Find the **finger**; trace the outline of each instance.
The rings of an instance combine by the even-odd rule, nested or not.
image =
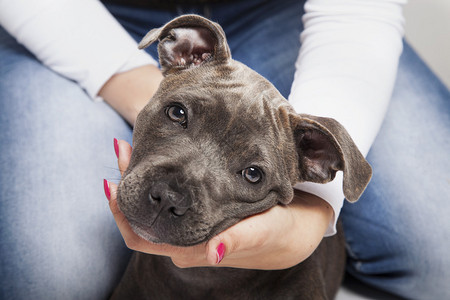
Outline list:
[[[251,262],[247,258],[252,256],[263,246],[265,238],[265,231],[263,228],[257,229],[255,225],[259,224],[258,215],[250,218],[246,219],[227,229],[210,240],[207,245],[207,260],[210,265],[249,267]]]
[[[159,245],[153,244],[140,238],[132,229],[126,218],[120,210],[117,203],[117,185],[113,183],[108,183],[110,192],[109,206],[117,225],[128,248],[138,251],[142,251],[144,249],[150,251],[156,251]]]
[[[118,158],[118,164],[121,175],[123,176],[123,175],[125,171],[128,167],[130,160],[132,151],[132,147],[126,142],[127,141],[114,139],[114,146],[116,154]]]
[[[280,242],[273,244],[274,236],[276,241],[279,234],[278,229],[274,227],[274,223],[279,222],[280,218],[287,219],[284,213],[286,209],[280,206],[276,206],[264,212],[247,218],[227,229],[209,241],[207,247],[207,260],[210,265],[214,265],[256,269],[265,269],[265,263],[261,263],[267,256],[268,249],[271,253],[278,252],[277,248],[285,246]]]
[[[211,265],[207,262],[205,254],[206,244],[207,243],[203,243],[198,245],[189,247],[174,247],[173,250],[174,250],[171,257],[172,261],[176,266],[180,268],[201,267]]]
[[[226,235],[222,234],[219,234],[207,243],[206,252],[206,259],[208,264],[212,266],[216,266],[220,264],[225,265],[221,262],[225,258],[225,254],[227,254],[227,261],[229,260],[228,256],[233,251],[227,250],[232,248],[233,242],[232,238],[226,238]]]
[[[117,225],[121,233],[128,248],[136,250],[140,247],[141,238],[134,233],[126,218],[122,213],[119,208],[117,204],[117,185],[108,182],[109,192],[110,197],[109,202],[109,206],[114,218]]]

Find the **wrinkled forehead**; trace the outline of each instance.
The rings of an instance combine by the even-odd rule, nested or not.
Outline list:
[[[179,103],[185,106],[188,114],[188,127],[195,132],[202,132],[193,136],[220,142],[224,149],[234,153],[234,152],[246,149],[246,153],[260,157],[267,156],[267,152],[272,152],[273,144],[279,142],[275,139],[280,137],[278,124],[278,107],[288,103],[267,80],[249,68],[239,63],[208,68],[202,67],[175,75],[166,79],[172,86],[165,87],[167,92],[161,100],[166,104],[171,103]]]
[[[286,120],[279,108],[287,106],[287,102],[271,84],[257,73],[239,63],[235,65],[215,67],[206,65],[165,77],[157,93],[142,112],[135,127],[134,152],[145,154],[161,150],[174,157],[188,156],[194,153],[209,157],[213,165],[224,164],[231,169],[238,171],[252,165],[273,169],[283,165],[285,141],[288,132],[281,128]],[[187,124],[185,128],[172,123],[167,117],[167,108],[175,104],[181,105],[187,116]]]
[[[188,101],[201,100],[203,106],[216,106],[221,110],[225,109],[234,113],[235,115],[237,110],[244,112],[252,111],[252,115],[256,115],[260,116],[266,114],[268,110],[276,110],[280,105],[284,105],[286,101],[281,95],[276,88],[263,77],[248,67],[236,61],[232,60],[225,64],[216,64],[207,65],[189,70],[166,78],[162,84],[165,97],[183,97]]]

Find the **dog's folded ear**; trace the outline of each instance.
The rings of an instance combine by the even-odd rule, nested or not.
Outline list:
[[[140,49],[146,48],[151,44],[158,40],[159,41],[158,50],[161,67],[164,74],[198,66],[206,62],[213,61],[221,63],[231,58],[231,56],[224,32],[220,25],[207,19],[197,15],[183,15],[173,20],[159,28],[149,31],[139,44]]]
[[[372,175],[372,171],[371,167],[360,152],[351,137],[342,125],[333,119],[300,114],[292,117],[291,120],[299,161],[299,180],[320,183],[325,183],[334,179],[337,171],[343,171],[344,175],[343,189],[346,199],[351,202],[357,201],[365,189],[370,180]]]

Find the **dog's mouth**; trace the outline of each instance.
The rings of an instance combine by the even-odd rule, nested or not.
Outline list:
[[[149,242],[157,244],[169,244],[175,246],[179,246],[184,247],[193,246],[207,241],[212,235],[208,234],[196,237],[194,240],[185,240],[177,242],[172,241],[170,242],[163,238],[165,237],[160,237],[154,229],[150,226],[131,220],[127,219],[129,224],[133,231],[135,233],[141,238]]]
[[[154,243],[162,243],[162,242],[151,227],[148,226],[132,220],[128,220],[129,223],[132,229],[138,236],[147,241]]]

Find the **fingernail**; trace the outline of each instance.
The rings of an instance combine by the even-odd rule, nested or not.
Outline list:
[[[105,196],[107,197],[108,201],[109,201],[111,197],[110,195],[109,184],[107,180],[105,179],[104,178],[103,185],[104,183],[104,188]]]
[[[219,264],[222,260],[224,256],[225,252],[225,245],[222,243],[220,243],[217,248],[216,251],[216,264]]]
[[[115,137],[114,140],[114,148],[117,158],[119,158],[119,148],[118,141]]]

